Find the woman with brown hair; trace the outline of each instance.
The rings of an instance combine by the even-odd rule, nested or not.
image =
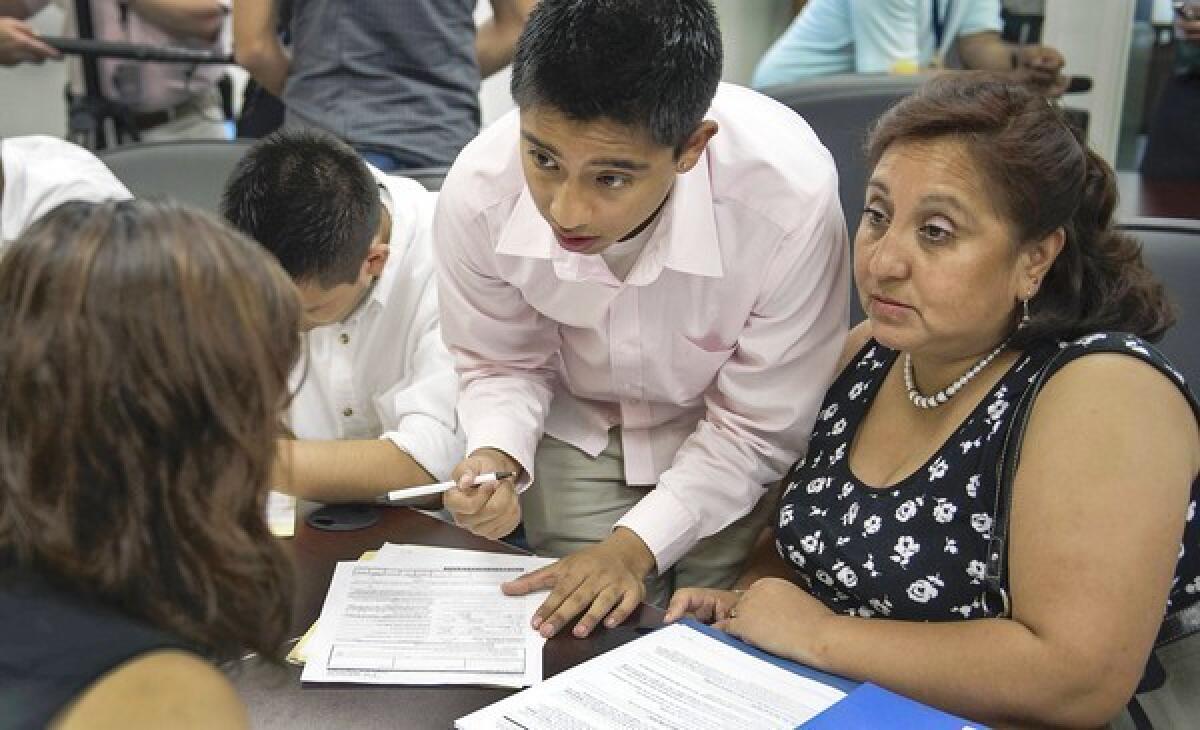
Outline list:
[[[0,261],[0,651],[0,727],[240,727],[246,715],[230,683],[211,662],[241,657],[248,649],[278,659],[288,630],[292,578],[289,565],[269,534],[263,515],[278,416],[287,399],[287,375],[298,350],[300,308],[290,279],[258,246],[204,214],[165,203],[125,202],[104,204],[67,203],[49,214],[14,242]]]
[[[1195,405],[1179,375],[1149,346],[1173,321],[1161,287],[1142,265],[1138,243],[1112,230],[1115,189],[1112,171],[1040,96],[992,76],[963,73],[938,78],[884,115],[868,142],[874,166],[855,248],[855,278],[868,319],[850,334],[838,378],[828,391],[805,457],[786,475],[773,540],[766,539],[734,592],[687,588],[674,595],[667,619],[692,613],[768,650],[841,675],[876,683],[959,714],[997,725],[1098,726],[1118,714],[1137,686],[1164,615],[1200,600],[1200,523],[1195,518],[1200,451]],[[998,464],[1021,398],[1040,373],[1045,383],[1032,403],[1010,497],[1008,547],[989,545],[1000,525]],[[1006,580],[999,587],[989,574],[1006,565]]]

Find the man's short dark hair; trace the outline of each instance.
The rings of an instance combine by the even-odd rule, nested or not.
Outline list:
[[[221,203],[221,213],[238,229],[261,244],[277,258],[284,269],[298,283],[316,282],[322,289],[355,281],[379,226],[381,204],[377,184],[369,169],[353,149],[328,133],[312,130],[274,132],[253,146],[241,160],[227,181]]]
[[[678,150],[703,119],[715,94],[722,70],[722,43],[716,13],[709,0],[542,0],[534,8],[518,42],[514,60],[511,87],[513,97],[522,109],[545,105],[576,121],[604,119],[647,131],[655,142]]]

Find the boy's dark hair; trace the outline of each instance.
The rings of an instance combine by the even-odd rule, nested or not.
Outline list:
[[[647,131],[655,142],[678,150],[703,119],[713,99],[722,71],[721,37],[715,10],[709,0],[542,0],[534,8],[518,42],[513,65],[511,94],[522,109],[545,105],[576,121],[604,119]]]
[[[221,201],[221,212],[234,226],[270,251],[296,283],[316,282],[322,289],[355,281],[379,225],[381,204],[376,181],[355,150],[328,133],[312,130],[275,132],[254,145],[238,164],[226,184]]]

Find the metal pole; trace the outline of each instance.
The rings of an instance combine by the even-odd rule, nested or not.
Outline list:
[[[107,147],[104,122],[107,117],[105,100],[100,90],[98,62],[96,58],[84,56],[80,60],[83,72],[84,94],[83,99],[73,99],[69,113],[69,136],[82,136],[87,146],[97,150]],[[83,39],[95,39],[91,5],[91,0],[75,0],[76,25],[78,36]]]

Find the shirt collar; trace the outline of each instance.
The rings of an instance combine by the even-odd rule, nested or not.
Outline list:
[[[668,200],[659,214],[660,219],[641,257],[625,281],[631,285],[643,285],[653,282],[664,268],[696,276],[721,277],[723,273],[706,151],[691,171],[677,176]],[[553,261],[557,275],[565,280],[611,279],[611,275],[600,256],[571,253],[559,246],[550,227],[538,211],[527,186],[523,186],[517,201],[501,233],[496,249],[497,254]]]
[[[389,240],[389,255],[383,270],[369,295],[370,301],[386,307],[402,260],[411,247],[417,234],[416,195],[425,195],[425,189],[413,180],[388,175],[368,164],[378,186],[381,203],[391,217],[391,228]],[[360,312],[367,308],[359,307]]]

